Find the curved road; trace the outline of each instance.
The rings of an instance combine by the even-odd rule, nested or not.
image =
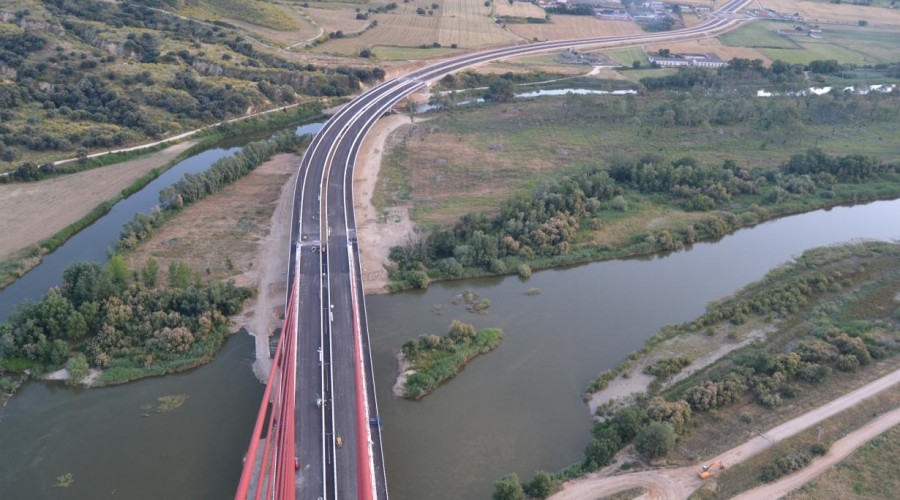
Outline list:
[[[313,140],[302,159],[294,199],[288,284],[299,271],[297,320],[296,445],[300,466],[296,479],[298,497],[306,499],[330,498],[388,498],[373,377],[353,207],[352,170],[363,139],[377,119],[408,95],[425,86],[427,82],[481,63],[517,56],[572,47],[604,45],[626,45],[699,38],[734,27],[743,20],[734,14],[751,0],[732,0],[716,11],[710,21],[680,31],[536,43],[496,49],[446,60],[384,83],[356,97],[331,118]],[[321,407],[315,404],[320,396],[325,401]]]

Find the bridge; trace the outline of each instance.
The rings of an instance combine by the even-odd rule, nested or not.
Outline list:
[[[695,39],[730,29],[744,21],[734,14],[751,0],[732,0],[717,10],[707,22],[679,31],[535,43],[495,49],[445,60],[374,87],[343,106],[316,135],[303,156],[294,197],[285,319],[274,355],[272,368],[251,438],[235,499],[315,499],[349,498],[386,500],[388,496],[381,435],[353,207],[353,169],[362,140],[377,120],[408,95],[447,74],[490,61],[547,51],[586,46],[625,46],[653,42]]]

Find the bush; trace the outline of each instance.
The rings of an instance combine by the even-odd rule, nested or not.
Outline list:
[[[529,265],[522,263],[517,268],[517,273],[520,278],[525,279],[530,278],[532,271]]]
[[[836,366],[838,370],[846,372],[852,372],[856,370],[860,365],[860,363],[856,356],[848,354],[840,356],[837,361]]]
[[[611,424],[614,429],[623,443],[627,443],[633,440],[641,428],[648,422],[649,418],[645,410],[636,406],[630,406],[619,409],[611,419]]]
[[[82,354],[77,354],[68,360],[66,367],[68,371],[69,375],[68,383],[73,384],[80,383],[87,375],[89,371],[89,366],[86,357]]]
[[[604,427],[595,432],[596,437],[590,441],[585,450],[585,462],[590,469],[605,466],[611,463],[615,455],[621,447],[621,442],[618,435],[614,429],[610,427]]]
[[[555,485],[553,479],[547,472],[539,471],[535,475],[524,489],[529,497],[544,499],[553,491]]]
[[[412,271],[407,279],[411,286],[418,289],[426,289],[429,284],[429,277],[425,271]]]
[[[525,500],[525,494],[523,488],[517,475],[514,473],[506,476],[494,483],[494,491],[492,495],[493,500]]]
[[[684,357],[676,357],[670,358],[661,359],[649,366],[645,367],[644,372],[646,374],[653,375],[661,379],[665,379],[675,374],[679,373],[682,369],[690,364],[690,360]]]
[[[671,424],[660,422],[653,422],[638,431],[635,441],[635,449],[645,458],[651,460],[666,456],[671,450],[675,444],[676,435]]]

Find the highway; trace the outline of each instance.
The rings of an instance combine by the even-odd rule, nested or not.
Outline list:
[[[358,96],[336,113],[315,137],[300,162],[301,173],[295,186],[288,284],[295,286],[297,308],[290,308],[296,328],[295,445],[299,466],[295,481],[297,497],[305,499],[368,498],[388,498],[369,342],[353,207],[352,173],[362,140],[377,120],[405,97],[444,75],[486,62],[540,52],[598,45],[627,45],[698,38],[732,28],[742,21],[734,16],[749,0],[733,0],[717,10],[707,22],[679,31],[537,43],[496,49],[445,60],[382,84]]]

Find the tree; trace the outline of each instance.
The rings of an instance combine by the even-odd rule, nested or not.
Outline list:
[[[144,267],[141,272],[142,281],[146,287],[151,288],[156,286],[159,268],[158,262],[152,257],[148,257]]]
[[[494,483],[494,491],[492,497],[493,500],[525,500],[525,494],[523,488],[517,475],[514,473],[505,476],[498,481]]]
[[[526,493],[531,497],[543,499],[550,495],[554,486],[553,480],[548,472],[540,471],[539,470],[525,488]]]
[[[514,100],[515,96],[512,82],[505,79],[494,79],[489,85],[488,90],[484,97],[486,100],[498,102],[509,102]]]
[[[127,281],[131,273],[127,262],[121,254],[115,254],[110,259],[106,265],[106,267],[114,284],[116,284],[120,289],[124,289],[127,285]]]
[[[407,99],[406,110],[409,116],[412,124],[414,122],[415,116],[418,110],[418,105],[411,99]]]
[[[635,449],[644,457],[651,460],[662,457],[668,454],[675,445],[675,433],[671,424],[664,422],[653,422],[638,431],[635,441]]]
[[[620,438],[622,442],[626,443],[634,439],[638,432],[648,420],[647,412],[641,408],[634,406],[628,406],[618,410],[611,420],[613,426]]]
[[[84,355],[79,353],[69,359],[66,366],[69,376],[68,383],[72,384],[76,384],[82,381],[87,376],[89,369],[88,361]]]
[[[191,269],[186,263],[173,261],[169,267],[169,286],[175,288],[185,289],[189,287],[191,283]]]
[[[640,61],[636,60],[634,60],[632,64],[632,68],[637,69],[639,69],[640,68],[642,63]]]
[[[371,57],[372,54],[370,49],[366,48],[365,48],[361,50],[360,49],[359,55],[360,57],[367,58]]]
[[[660,57],[669,57],[670,55],[670,49],[659,49],[657,52]]]

